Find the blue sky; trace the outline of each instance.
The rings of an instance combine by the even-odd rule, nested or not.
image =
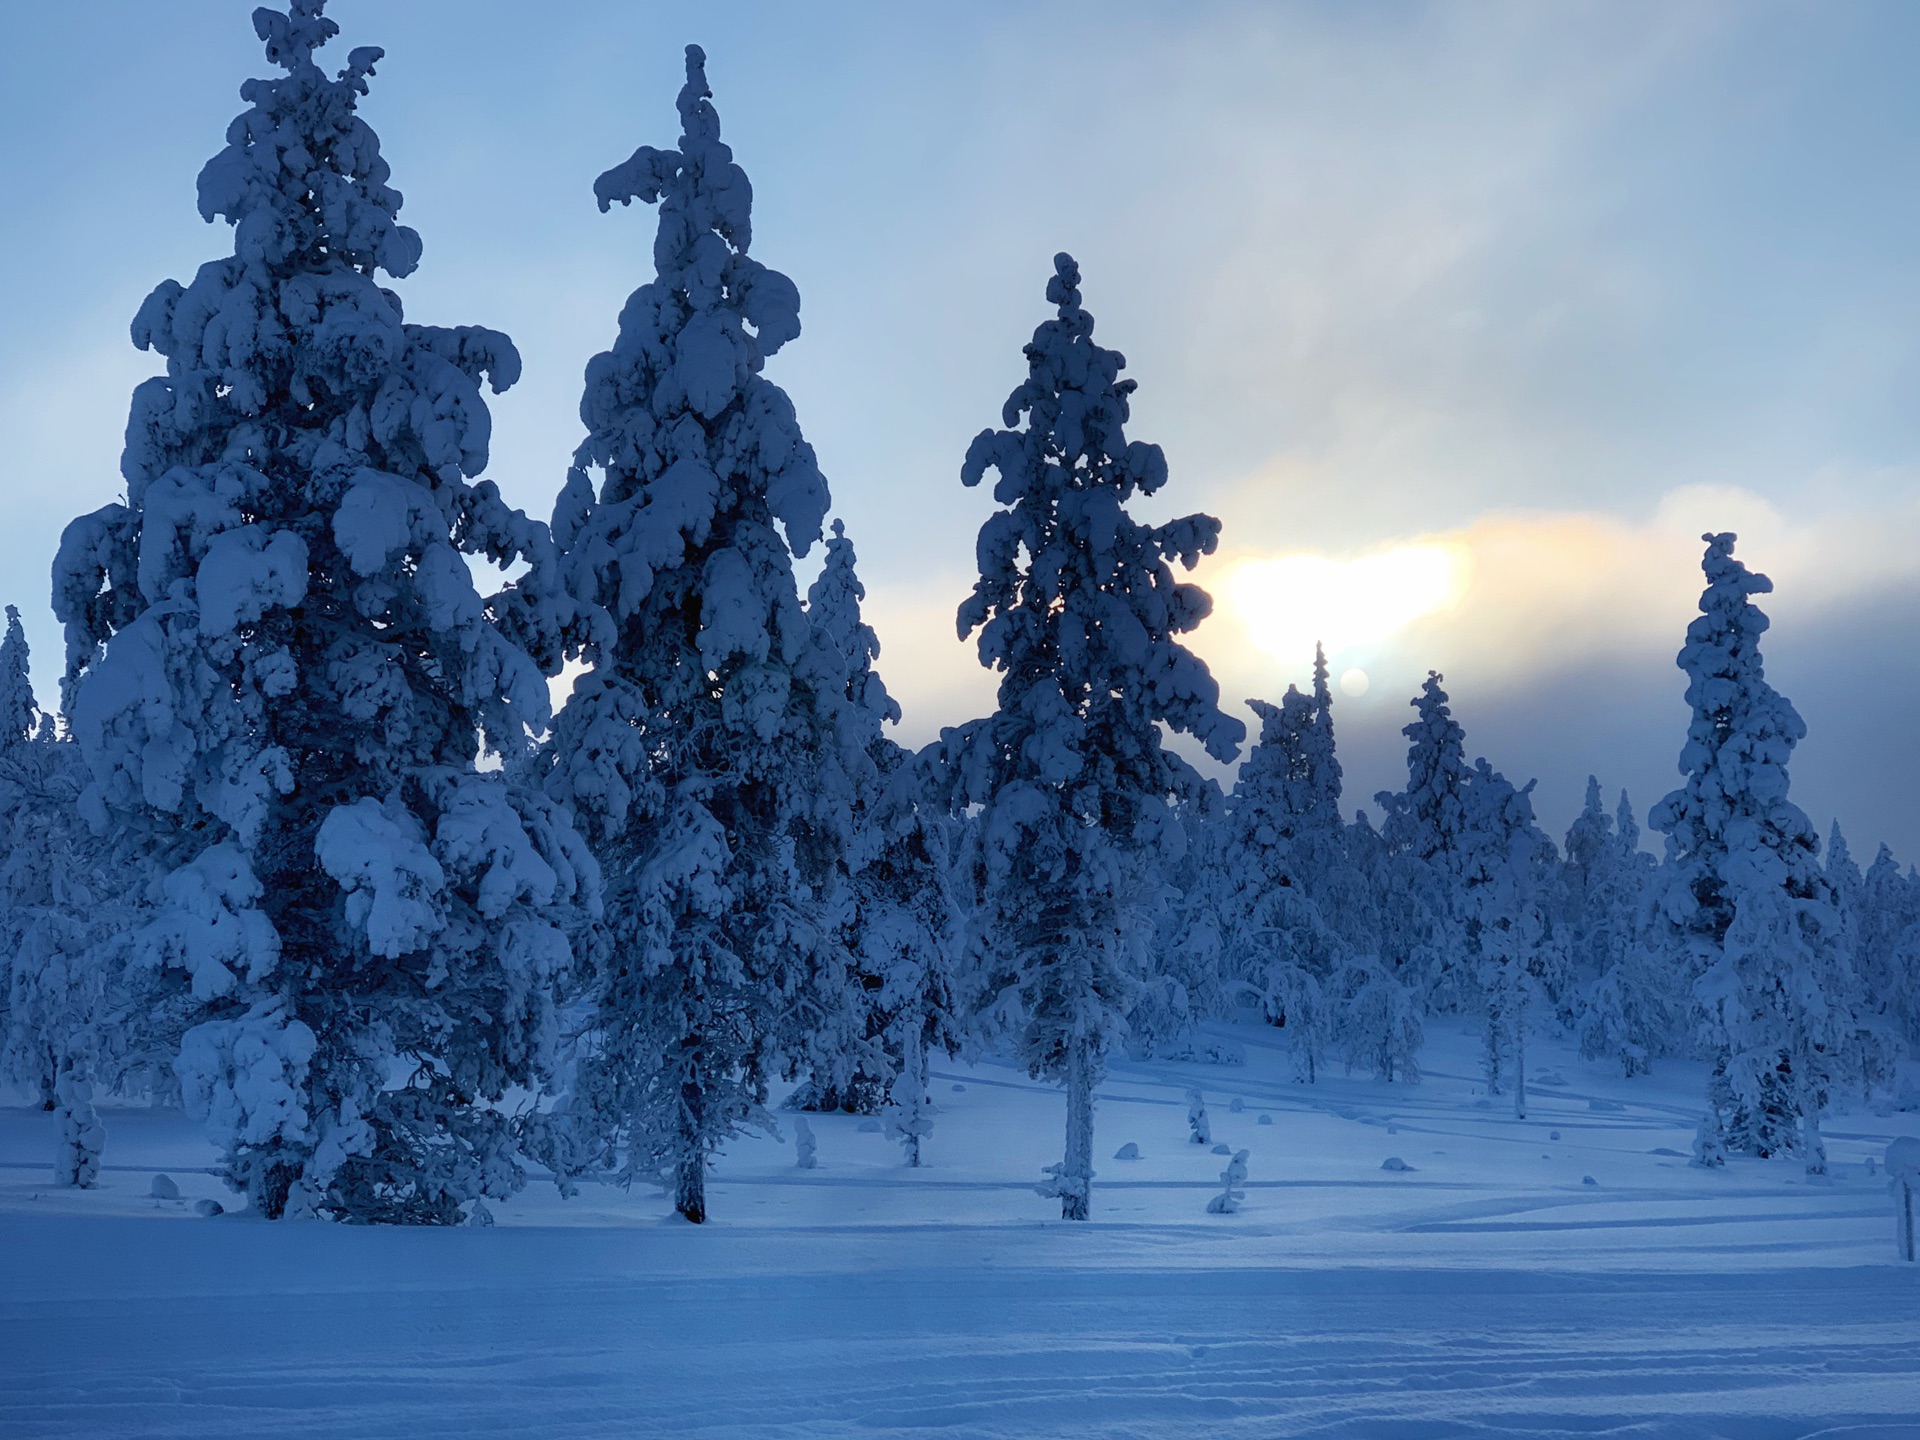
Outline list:
[[[595,212],[591,180],[641,143],[671,145],[683,44],[704,44],[725,134],[756,185],[755,254],[799,283],[806,333],[776,360],[859,548],[887,673],[916,741],[991,704],[991,682],[951,633],[987,498],[958,485],[958,460],[1018,379],[1054,251],[1079,257],[1089,307],[1140,383],[1133,434],[1165,445],[1174,474],[1162,510],[1206,509],[1226,522],[1222,553],[1201,571],[1221,610],[1194,639],[1234,701],[1306,678],[1300,635],[1331,628],[1355,638],[1335,663],[1368,679],[1338,712],[1351,804],[1398,780],[1405,701],[1430,666],[1444,670],[1471,746],[1517,779],[1538,775],[1542,818],[1563,829],[1592,769],[1645,808],[1672,784],[1686,718],[1673,657],[1697,595],[1700,530],[1739,529],[1742,557],[1777,580],[1768,670],[1811,726],[1794,766],[1796,798],[1822,823],[1838,814],[1859,852],[1884,839],[1920,859],[1920,763],[1907,736],[1920,692],[1920,350],[1920,95],[1909,82],[1920,11],[1902,5],[683,5],[334,0],[343,41],[388,49],[363,112],[377,130],[427,254],[403,292],[415,319],[502,327],[523,349],[527,379],[497,402],[493,475],[516,501],[544,515],[576,441],[579,373],[648,269],[650,215]],[[150,287],[226,251],[227,231],[199,222],[192,183],[263,62],[243,3],[10,7],[0,83],[0,421],[8,440],[0,589],[27,613],[45,699],[58,669],[46,571],[64,521],[113,498],[128,391],[155,366],[127,343],[127,322]],[[1371,577],[1371,626],[1340,610],[1353,575]]]

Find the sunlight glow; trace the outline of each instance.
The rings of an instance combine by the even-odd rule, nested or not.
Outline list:
[[[1292,665],[1310,660],[1316,641],[1324,644],[1329,658],[1383,643],[1418,618],[1452,606],[1464,591],[1465,559],[1455,546],[1426,544],[1405,546],[1344,562],[1309,553],[1245,562],[1226,581],[1230,601],[1255,643],[1275,658]]]

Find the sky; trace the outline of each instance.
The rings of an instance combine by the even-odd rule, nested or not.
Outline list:
[[[334,0],[334,67],[362,43],[387,49],[364,105],[426,254],[401,289],[411,320],[503,328],[525,356],[525,379],[495,400],[492,479],[532,514],[547,515],[579,438],[580,373],[650,269],[651,212],[595,209],[592,180],[640,144],[673,145],[684,44],[703,44],[724,134],[755,185],[754,254],[798,283],[804,333],[768,365],[794,401],[853,539],[908,744],[992,708],[994,681],[953,631],[990,498],[957,478],[967,444],[1019,382],[1056,250],[1078,257],[1086,305],[1139,384],[1129,435],[1163,445],[1173,477],[1142,513],[1219,515],[1223,544],[1196,572],[1217,608],[1192,638],[1232,706],[1307,683],[1314,639],[1330,644],[1349,809],[1404,781],[1406,704],[1430,669],[1442,671],[1469,748],[1535,791],[1541,821],[1558,836],[1579,807],[1589,772],[1646,809],[1674,784],[1688,715],[1675,655],[1696,605],[1703,531],[1736,530],[1741,559],[1774,578],[1767,670],[1810,727],[1793,763],[1794,796],[1822,828],[1837,817],[1863,859],[1881,842],[1920,860],[1920,648],[1920,91],[1910,83],[1920,10],[1908,5],[1650,4],[793,4]],[[0,71],[0,594],[26,618],[43,703],[52,704],[61,659],[47,575],[62,526],[120,494],[117,464],[130,389],[159,367],[128,342],[128,321],[153,285],[230,252],[228,228],[198,219],[193,183],[264,62],[243,3],[45,5],[3,0],[9,36]]]

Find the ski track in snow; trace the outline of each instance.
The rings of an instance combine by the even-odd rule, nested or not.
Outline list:
[[[1625,1083],[1543,1041],[1541,1056],[1572,1083],[1538,1090],[1529,1120],[1479,1106],[1467,1039],[1436,1034],[1425,1084],[1388,1087],[1340,1077],[1296,1085],[1268,1031],[1234,1026],[1247,1067],[1117,1062],[1099,1107],[1101,1157],[1132,1138],[1143,1159],[1099,1164],[1093,1224],[1062,1226],[1030,1186],[1058,1148],[1059,1093],[1002,1068],[941,1066],[931,1169],[905,1171],[893,1146],[849,1116],[816,1116],[822,1169],[800,1173],[780,1141],[749,1139],[723,1158],[711,1191],[716,1222],[698,1230],[668,1218],[658,1195],[597,1185],[564,1202],[536,1181],[487,1230],[409,1231],[191,1218],[192,1199],[223,1194],[193,1129],[169,1111],[114,1110],[103,1187],[82,1195],[44,1183],[51,1118],[18,1106],[0,1115],[0,1437],[862,1436],[1361,1437],[1724,1437],[1728,1440],[1886,1440],[1920,1436],[1920,1267],[1895,1263],[1885,1185],[1862,1162],[1920,1116],[1854,1114],[1830,1130],[1836,1173],[1827,1185],[1758,1161],[1704,1173],[1657,1149],[1682,1149],[1691,1129],[1691,1069]],[[1254,1150],[1246,1210],[1230,1218],[1202,1213],[1225,1158],[1185,1142],[1185,1087],[1205,1088],[1216,1135]],[[183,1202],[146,1199],[146,1177],[163,1168],[181,1183]],[[1404,1154],[1413,1172],[1381,1172],[1384,1155]]]

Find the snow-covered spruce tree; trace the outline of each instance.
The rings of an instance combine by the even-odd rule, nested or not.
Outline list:
[[[885,1064],[883,1036],[887,1020],[877,998],[885,977],[865,965],[859,954],[864,911],[853,877],[883,841],[872,829],[869,812],[878,801],[887,776],[904,760],[904,751],[883,732],[886,725],[899,723],[900,711],[873,665],[881,647],[860,609],[866,593],[857,575],[855,550],[842,521],[834,521],[820,573],[808,590],[806,610],[811,646],[821,653],[808,658],[803,668],[820,675],[845,674],[835,693],[843,702],[836,711],[841,762],[850,781],[844,864],[826,895],[829,943],[842,949],[852,1002],[831,1014],[842,1033],[814,1035],[814,1051],[829,1058],[825,1072],[808,1074],[785,1102],[789,1108],[872,1114],[882,1108],[888,1095],[890,1068]],[[849,1069],[848,1060],[858,1051],[865,1059]]]
[[[30,681],[30,653],[17,607],[7,605],[4,638],[0,638],[0,1082],[19,1083],[35,1093],[46,1110],[57,1108],[58,1047],[45,1019],[39,993],[43,978],[38,960],[27,953],[27,941],[45,875],[44,831],[58,802],[46,792],[39,708]]]
[[[1552,935],[1544,895],[1557,856],[1551,843],[1535,824],[1530,798],[1534,781],[1517,790],[1483,758],[1476,760],[1463,793],[1462,908],[1474,969],[1474,987],[1484,1017],[1483,1074],[1490,1096],[1511,1090],[1517,1118],[1526,1116],[1525,1049],[1529,1011],[1536,996],[1547,992],[1557,942]]]
[[[1317,905],[1318,881],[1331,871],[1340,830],[1337,762],[1329,774],[1331,726],[1322,724],[1323,704],[1289,686],[1280,706],[1252,698],[1246,703],[1262,720],[1261,735],[1242,764],[1227,809],[1224,853],[1218,875],[1230,976],[1260,999],[1269,1020],[1286,1027],[1296,1072],[1302,1080],[1314,1081],[1332,1036],[1334,988],[1345,950]]]
[[[865,1016],[826,907],[843,874],[861,753],[843,719],[848,681],[844,654],[807,621],[792,564],[819,538],[829,493],[786,394],[761,374],[765,360],[800,332],[795,285],[750,257],[751,186],[721,138],[700,48],[690,46],[678,108],[683,130],[677,150],[641,147],[594,183],[599,204],[659,204],[653,278],[628,299],[613,348],[589,361],[581,412],[588,429],[555,514],[569,589],[601,617],[549,751],[548,791],[575,808],[607,874],[610,959],[599,986],[589,1050],[579,1064],[559,1170],[617,1166],[623,1179],[658,1178],[690,1221],[706,1216],[704,1178],[712,1152],[747,1126],[774,1127],[765,1106],[775,1073],[808,1073],[828,1085],[850,1080],[864,1056],[846,1042]]]
[[[1219,760],[1233,758],[1245,728],[1219,710],[1217,684],[1177,638],[1204,620],[1211,601],[1197,586],[1174,580],[1172,559],[1190,569],[1217,545],[1218,521],[1198,514],[1147,527],[1126,514],[1126,501],[1158,492],[1168,475],[1161,449],[1123,435],[1135,382],[1118,378],[1124,357],[1093,342],[1093,318],[1082,308],[1077,265],[1062,253],[1046,292],[1058,315],[1039,326],[1026,350],[1030,374],[1005,403],[1002,428],[975,437],[961,475],[972,486],[994,469],[997,510],[983,525],[976,548],[982,576],[957,616],[962,638],[977,633],[981,662],[1001,672],[996,714],[943,733],[941,743],[955,807],[978,805],[975,881],[999,989],[1017,991],[1022,1009],[1017,1052],[1032,1074],[1063,1080],[1068,1098],[1065,1155],[1042,1192],[1058,1196],[1067,1219],[1086,1219],[1090,1208],[1093,1093],[1109,1050],[1137,996],[1144,921],[1139,914],[1185,843],[1174,805],[1200,787],[1199,775],[1163,743],[1161,725],[1193,735]]]
[[[0,815],[0,873],[12,868],[19,858],[19,842],[14,833],[14,818],[28,806],[28,799],[10,773],[17,758],[32,740],[38,728],[38,709],[30,682],[28,648],[17,607],[7,605],[5,637],[0,640]],[[30,1035],[17,1016],[18,1004],[13,991],[24,982],[10,895],[0,888],[0,1081],[18,1081],[36,1091],[46,1109],[54,1108],[53,1071],[50,1053],[37,1033]]]
[[[1465,757],[1463,731],[1451,712],[1440,674],[1431,671],[1412,702],[1417,718],[1401,732],[1409,740],[1407,788],[1401,793],[1381,792],[1374,797],[1385,817],[1380,834],[1388,853],[1381,879],[1392,895],[1391,960],[1410,983],[1422,986],[1427,1008],[1449,1012],[1468,1002],[1473,982],[1467,962],[1460,894],[1463,882],[1464,793],[1470,769]]]
[[[1338,981],[1333,1017],[1335,1041],[1345,1050],[1348,1070],[1368,1068],[1384,1082],[1418,1081],[1417,1055],[1424,1038],[1421,996],[1411,981],[1413,966],[1395,959],[1414,953],[1415,916],[1404,898],[1409,892],[1404,873],[1415,864],[1410,857],[1392,854],[1361,810],[1340,834],[1340,862],[1325,877],[1324,892],[1350,953]]]
[[[1300,742],[1297,813],[1300,817],[1299,831],[1303,836],[1318,837],[1338,834],[1342,829],[1341,803],[1343,790],[1343,770],[1336,753],[1329,666],[1322,643],[1316,642],[1313,670],[1312,722]]]
[[[1570,956],[1580,979],[1591,978],[1605,968],[1604,922],[1607,917],[1598,904],[1598,893],[1611,877],[1617,845],[1613,819],[1606,811],[1598,777],[1588,776],[1583,809],[1570,826],[1563,844],[1563,863],[1558,880],[1556,903],[1562,917],[1579,936]]]
[[[1465,825],[1464,795],[1470,771],[1464,752],[1464,732],[1453,718],[1439,672],[1430,672],[1419,694],[1410,703],[1416,710],[1416,720],[1401,730],[1409,741],[1407,789],[1399,794],[1384,791],[1374,797],[1387,816],[1382,835],[1387,844],[1426,862],[1450,864],[1456,871]]]
[[[1835,894],[1835,902],[1841,911],[1844,922],[1851,928],[1856,918],[1862,902],[1864,890],[1864,873],[1854,859],[1839,822],[1835,819],[1830,828],[1823,871]]]
[[[0,639],[0,750],[8,750],[31,741],[39,731],[41,715],[30,679],[30,653],[18,609],[10,604],[5,607],[5,637]]]
[[[1225,800],[1217,783],[1208,777],[1196,793],[1177,802],[1176,811],[1187,842],[1185,852],[1163,870],[1159,902],[1153,909],[1154,929],[1149,972],[1128,1017],[1126,1046],[1133,1058],[1202,1056],[1207,1047],[1195,1037],[1199,1021],[1229,1014],[1235,1007],[1225,982],[1225,945],[1220,914],[1220,866],[1225,841],[1223,823]]]
[[[57,738],[50,718],[39,713],[28,676],[29,653],[16,609],[8,607],[5,639],[0,641],[0,1080],[23,1084],[58,1116],[59,1133],[53,1167],[56,1183],[86,1187],[96,1183],[105,1134],[93,1105],[94,1089],[120,1060],[108,1008],[109,980],[123,947],[115,943],[130,919],[115,878],[104,872],[109,848],[92,837],[80,821],[76,801],[85,777],[74,746]]]
[[[1628,1078],[1647,1073],[1654,1058],[1673,1049],[1685,1024],[1686,998],[1676,983],[1676,967],[1645,935],[1643,917],[1654,867],[1652,858],[1639,848],[1639,830],[1624,790],[1615,816],[1610,818],[1601,802],[1599,781],[1590,776],[1584,809],[1569,828],[1553,906],[1566,949],[1570,983],[1559,1013],[1577,1032],[1584,1056],[1616,1060]]]
[[[883,732],[902,715],[875,666],[881,644],[861,612],[866,590],[857,577],[855,548],[836,519],[820,575],[808,592],[807,613],[816,638],[842,659],[846,676],[840,717],[843,757],[855,782],[848,875],[837,898],[836,919],[859,996],[867,1003],[851,1017],[865,1023],[838,1048],[886,1062],[886,1074],[853,1077],[855,1088],[868,1079],[876,1100],[887,1099],[889,1129],[901,1142],[910,1166],[919,1166],[923,1142],[934,1127],[928,1068],[934,1050],[957,1055],[964,1039],[952,984],[961,917],[952,882],[951,820],[928,800],[928,763],[910,755]]]
[[[1692,718],[1679,766],[1687,782],[1655,806],[1650,825],[1668,838],[1668,854],[1656,895],[1656,921],[1689,968],[1714,1068],[1709,1090],[1710,1121],[1721,1128],[1728,1149],[1760,1155],[1797,1152],[1812,1172],[1825,1171],[1818,1122],[1854,1031],[1854,986],[1833,891],[1817,862],[1818,841],[1805,815],[1788,800],[1788,761],[1806,726],[1789,701],[1766,682],[1759,642],[1770,623],[1751,598],[1772,591],[1771,581],[1735,560],[1733,534],[1708,534],[1703,564],[1707,585],[1676,662],[1687,675]]]
[[[355,113],[380,50],[361,47],[330,77],[313,56],[338,31],[317,0],[295,0],[287,12],[256,10],[253,24],[282,76],[245,83],[246,108],[198,179],[201,214],[234,226],[234,254],[202,266],[190,286],[164,281],[139,309],[132,338],[166,357],[168,371],[135,389],[122,465],[127,497],[69,525],[55,567],[54,600],[68,637],[67,714],[93,776],[81,803],[95,826],[145,837],[152,915],[134,939],[138,959],[170,983],[173,1000],[148,1012],[175,1026],[182,1096],[223,1152],[226,1177],[270,1218],[292,1205],[354,1220],[452,1222],[481,1194],[506,1195],[521,1181],[505,1093],[544,1082],[555,1037],[553,989],[572,963],[568,931],[594,896],[595,870],[560,806],[475,768],[481,745],[513,752],[548,721],[544,672],[559,667],[561,620],[547,535],[481,481],[490,427],[479,379],[504,389],[520,368],[512,343],[492,330],[411,325],[376,275],[407,276],[421,256],[373,132]],[[465,557],[531,567],[521,582],[482,599]]]
[[[1900,1053],[1909,1053],[1920,1040],[1920,883],[1902,870],[1889,848],[1883,844],[1862,879],[1859,923],[1856,932],[1856,974],[1864,1004],[1894,1036]]]

